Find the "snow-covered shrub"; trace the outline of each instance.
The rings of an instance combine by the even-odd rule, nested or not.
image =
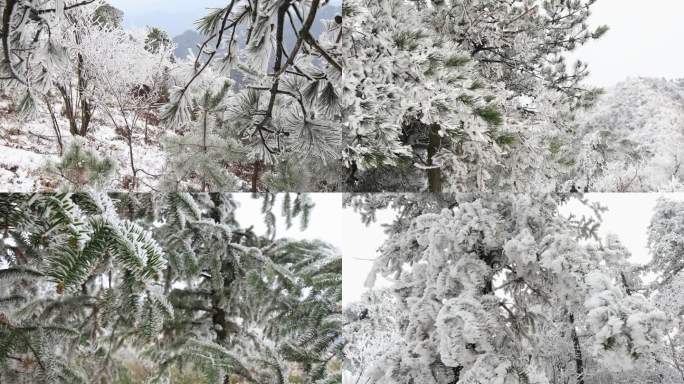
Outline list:
[[[105,188],[116,168],[116,164],[109,158],[104,158],[99,155],[88,148],[87,143],[81,140],[73,139],[67,147],[59,161],[48,165],[47,170],[48,173],[55,173],[60,176],[65,185],[76,190],[81,189],[86,189],[90,187],[101,188]]]

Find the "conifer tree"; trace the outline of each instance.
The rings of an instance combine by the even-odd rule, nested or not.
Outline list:
[[[171,91],[170,102],[164,107],[163,118],[170,127],[180,127],[192,120],[201,122],[203,113],[194,113],[192,97],[198,81],[212,67],[222,76],[238,76],[241,84],[224,97],[227,106],[221,118],[224,132],[249,150],[242,160],[243,165],[250,162],[251,192],[262,190],[261,182],[264,172],[280,162],[298,162],[309,159],[326,162],[339,158],[341,135],[339,88],[342,72],[340,61],[339,43],[341,34],[341,19],[326,21],[321,36],[312,35],[318,12],[327,2],[318,0],[285,2],[230,0],[226,6],[213,10],[199,22],[199,29],[205,38],[190,70]],[[292,47],[286,45],[285,35],[296,37]]]
[[[375,210],[390,206],[397,208],[398,218],[388,228],[388,238],[381,249],[367,284],[372,287],[375,274],[382,274],[392,285],[359,303],[351,315],[347,362],[355,380],[371,383],[416,382],[438,384],[493,382],[520,383],[548,383],[562,371],[572,383],[589,383],[585,379],[607,371],[636,371],[650,362],[664,336],[665,314],[625,282],[628,253],[613,237],[601,242],[595,241],[596,223],[559,216],[557,209],[562,200],[548,195],[415,195],[397,194],[350,197],[348,203],[357,206],[365,220],[371,220]],[[365,347],[380,341],[386,343],[376,349]],[[389,319],[375,317],[387,314]],[[546,348],[552,341],[554,348]]]
[[[667,315],[672,331],[668,333],[662,344],[659,359],[649,371],[653,372],[664,371],[666,379],[675,382],[679,380],[684,381],[684,338],[682,332],[684,324],[684,302],[682,294],[684,287],[684,267],[681,256],[684,244],[684,203],[663,198],[658,201],[649,227],[648,242],[649,248],[652,258],[647,266],[649,271],[656,274],[657,278],[648,289],[651,296],[657,304]]]
[[[0,333],[0,377],[9,382],[31,381],[41,383],[89,383],[88,373],[102,375],[111,367],[111,349],[99,343],[102,339],[123,337],[116,330],[128,327],[131,331],[153,329],[155,323],[144,313],[154,313],[160,317],[173,311],[153,287],[165,264],[163,252],[147,230],[118,216],[110,199],[102,194],[78,195],[2,195],[3,237],[0,275],[2,279],[0,290],[2,297]]]
[[[146,380],[166,382],[182,372],[195,372],[203,382],[229,383],[238,380],[255,383],[283,382],[340,383],[341,339],[341,258],[335,249],[323,242],[278,239],[273,231],[265,237],[239,225],[234,217],[238,204],[230,194],[115,194],[81,193],[58,195],[2,195],[3,239],[0,258],[0,377],[3,382],[127,382],[133,357],[152,369]],[[289,223],[313,206],[306,195],[283,198],[283,217]],[[272,212],[274,196],[264,196],[266,214]],[[265,214],[267,224],[274,221]]]
[[[412,174],[423,170],[426,182],[408,187],[439,191],[466,191],[496,189],[525,190],[533,184],[536,190],[552,190],[562,187],[556,184],[557,173],[566,171],[567,164],[557,153],[559,144],[568,145],[567,121],[573,108],[589,105],[597,94],[596,90],[585,90],[580,83],[587,73],[585,64],[578,63],[568,71],[563,55],[574,48],[602,35],[607,29],[589,30],[586,23],[592,1],[429,1],[389,0],[377,1],[355,0],[344,3],[347,33],[343,34],[346,68],[343,101],[346,121],[344,158],[349,170],[348,180],[353,190],[383,190],[385,185],[374,185],[375,169],[388,170],[410,180]]]

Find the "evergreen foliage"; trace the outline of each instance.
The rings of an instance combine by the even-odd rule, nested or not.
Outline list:
[[[410,182],[391,189],[404,191],[463,192],[494,190],[521,191],[552,191],[566,188],[561,177],[573,169],[550,154],[551,142],[574,135],[567,129],[574,109],[591,105],[599,90],[585,88],[581,82],[587,76],[587,66],[581,62],[569,67],[564,57],[568,52],[606,33],[606,27],[590,30],[586,22],[595,1],[468,1],[348,0],[342,5],[348,33],[343,34],[345,76],[342,101],[346,124],[343,158],[349,170],[347,180],[350,188],[361,192],[389,190],[386,180],[375,178],[374,169],[415,178],[423,174],[425,182],[417,188]]]
[[[330,183],[336,181],[331,161],[339,158],[341,142],[341,115],[339,86],[342,75],[339,47],[342,27],[340,20],[323,20],[323,33],[319,36],[313,36],[313,27],[319,11],[327,2],[318,0],[285,2],[272,0],[255,2],[239,0],[231,0],[226,6],[214,9],[198,22],[198,29],[205,38],[199,49],[199,55],[185,65],[189,67],[175,78],[169,101],[162,109],[162,118],[168,126],[179,129],[189,126],[199,126],[202,138],[207,137],[207,110],[211,113],[215,134],[221,137],[218,147],[228,154],[240,154],[240,166],[250,165],[251,191],[255,192],[271,188],[262,186],[264,171],[281,169],[283,163],[290,167],[303,166],[314,160],[328,164],[328,170],[321,175],[311,175]],[[218,76],[239,79],[239,84],[219,92],[221,86],[211,82]],[[196,102],[204,92],[210,92],[217,105],[208,106],[206,102]],[[180,147],[189,146],[188,152],[198,152],[195,143],[177,143]],[[212,166],[221,167],[226,157],[219,157]],[[200,158],[196,162],[207,171],[206,162]],[[295,42],[288,44],[285,37],[293,35]],[[206,153],[206,144],[199,149]],[[277,175],[286,179],[288,173]]]
[[[66,181],[68,186],[77,189],[82,189],[91,186],[104,186],[111,178],[116,166],[112,160],[108,158],[102,158],[96,153],[88,149],[85,143],[78,140],[74,140],[69,145],[59,161],[47,166],[48,172],[57,174]]]
[[[558,207],[569,197],[556,195],[468,194],[371,194],[347,197],[347,204],[356,208],[367,223],[377,210],[392,207],[397,211],[396,220],[386,228],[388,234],[366,284],[372,288],[377,274],[389,281],[387,288],[377,288],[347,310],[345,361],[352,381],[372,383],[576,383],[615,383],[668,382],[663,375],[674,378],[671,368],[655,368],[659,362],[673,360],[663,353],[662,345],[671,329],[666,310],[654,304],[648,292],[637,288],[643,283],[628,261],[629,253],[615,237],[598,238],[596,222],[559,215]],[[592,207],[600,218],[600,207]]]
[[[0,212],[4,235],[0,247],[0,378],[1,382],[74,383],[109,383],[132,382],[134,375],[128,364],[138,359],[152,370],[145,380],[167,382],[175,377],[201,375],[201,382],[231,383],[236,382],[267,383],[286,382],[341,383],[339,366],[343,344],[341,306],[341,259],[336,249],[320,241],[299,241],[258,235],[250,228],[241,228],[234,215],[239,206],[230,194],[120,194],[81,193],[75,194],[0,195]],[[305,213],[314,205],[306,195],[284,197],[283,216],[290,224],[297,216],[305,223]],[[264,202],[275,202],[274,196],[263,196]],[[265,205],[266,214],[272,206]]]

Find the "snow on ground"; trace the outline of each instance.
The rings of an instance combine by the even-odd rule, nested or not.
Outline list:
[[[58,175],[47,171],[48,162],[59,161],[59,151],[54,130],[48,116],[42,114],[27,121],[22,119],[13,112],[7,99],[0,96],[0,182],[3,191],[19,192],[50,191],[57,189],[64,180]],[[115,175],[110,185],[106,186],[108,190],[123,190],[132,173],[130,166],[128,147],[124,138],[116,133],[112,124],[102,111],[96,111],[90,130],[83,145],[89,149],[94,150],[102,156],[110,157],[117,165]],[[134,159],[140,180],[138,191],[151,191],[157,182],[155,175],[161,175],[164,162],[164,155],[158,143],[161,129],[152,125],[148,126],[149,143],[144,143],[144,128],[140,126],[134,134]],[[59,115],[58,119],[65,148],[74,140],[68,129],[68,121]]]

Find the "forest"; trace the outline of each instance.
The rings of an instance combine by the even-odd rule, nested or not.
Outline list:
[[[634,263],[629,250],[616,235],[598,236],[605,208],[578,195],[512,194],[369,194],[345,196],[345,205],[357,212],[362,223],[371,223],[380,209],[396,210],[395,220],[385,226],[386,236],[365,285],[368,289],[361,299],[345,306],[345,382],[373,384],[413,383],[436,384],[470,383],[525,384],[671,384],[684,382],[684,340],[682,336],[684,248],[684,202],[661,197],[655,205],[647,231],[648,263]],[[592,217],[559,214],[559,208],[575,198],[596,214]],[[377,287],[375,279],[383,279],[385,283]],[[365,284],[357,279],[354,284]]]
[[[610,26],[591,16],[597,0],[475,0],[295,0],[226,0],[222,7],[206,9],[205,16],[195,23],[196,29],[174,38],[160,27],[126,28],[126,14],[104,0],[0,0],[2,47],[0,65],[0,180],[7,191],[75,190],[92,185],[115,191],[206,192],[232,191],[373,192],[460,192],[483,191],[540,192],[637,192],[682,190],[683,89],[678,79],[636,78],[602,88],[586,80],[592,68],[573,57],[575,51],[610,34]]]
[[[203,40],[196,50],[178,58],[174,53],[176,47],[168,33],[154,26],[141,30],[128,30],[123,26],[124,13],[103,0],[70,1],[60,0],[1,0],[0,4],[2,43],[0,68],[0,123],[3,133],[3,185],[17,186],[11,191],[38,191],[65,188],[77,189],[96,184],[110,191],[288,191],[337,189],[336,166],[341,138],[338,86],[342,73],[339,48],[341,20],[338,6],[325,0],[287,2],[230,0],[222,8],[206,9],[206,16],[194,23]]]
[[[672,0],[646,5],[640,0],[365,0],[0,0],[0,384],[684,384],[684,195],[684,123],[684,53],[677,49],[684,3]],[[621,207],[621,223],[596,195],[645,196]],[[609,233],[627,227],[633,233]]]
[[[230,194],[106,194],[96,192],[71,194],[0,194],[0,217],[3,235],[0,244],[0,382],[16,384],[95,383],[103,384],[166,383],[276,384],[340,383],[342,355],[341,256],[336,248],[320,240],[296,240],[276,234],[276,221],[305,228],[316,200],[307,195],[282,195],[234,196]],[[261,214],[268,230],[263,235],[238,222],[239,200],[262,199]]]

